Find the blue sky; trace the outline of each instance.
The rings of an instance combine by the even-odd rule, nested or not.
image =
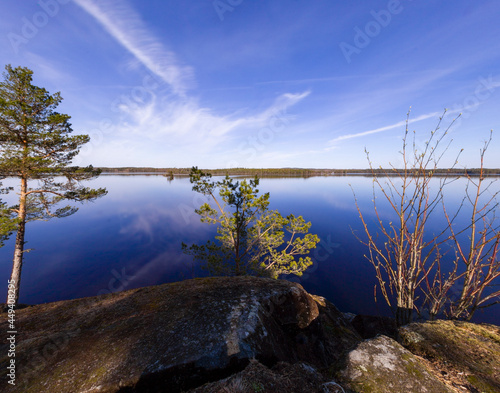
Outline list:
[[[2,0],[0,7],[0,64],[25,65],[34,71],[35,83],[63,96],[61,111],[70,115],[75,133],[89,133],[92,139],[77,158],[76,163],[103,166],[203,167],[208,168],[251,167],[366,168],[365,146],[375,165],[399,164],[405,117],[411,106],[411,131],[415,130],[417,145],[422,147],[445,107],[449,109],[444,125],[463,112],[448,136],[453,139],[448,165],[457,150],[464,148],[459,166],[478,167],[480,148],[493,129],[494,138],[485,162],[487,167],[500,167],[500,4],[496,1],[445,0],[429,2],[405,0],[376,1],[230,0],[139,1],[125,0],[52,0],[32,1]]]

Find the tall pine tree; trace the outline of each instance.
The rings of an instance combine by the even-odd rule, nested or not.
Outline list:
[[[106,194],[106,189],[92,189],[82,186],[81,181],[93,179],[100,173],[92,167],[81,167],[71,166],[72,160],[78,153],[82,145],[89,141],[89,135],[71,135],[73,130],[69,122],[70,116],[55,111],[62,100],[60,93],[50,94],[46,89],[32,85],[33,73],[30,69],[23,67],[13,68],[7,64],[3,80],[0,84],[0,173],[6,176],[15,177],[20,180],[18,205],[11,208],[11,212],[16,218],[16,237],[12,272],[10,282],[16,286],[15,299],[10,299],[10,303],[18,301],[24,250],[26,222],[33,220],[44,220],[56,217],[65,217],[78,211],[74,204],[57,208],[57,204],[63,200],[80,201],[93,200]]]

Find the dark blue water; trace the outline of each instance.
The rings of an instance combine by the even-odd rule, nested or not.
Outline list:
[[[109,194],[93,203],[81,205],[79,212],[68,218],[28,223],[26,248],[33,250],[26,254],[22,275],[20,302],[32,304],[82,297],[191,278],[200,271],[190,257],[181,252],[181,242],[201,244],[215,235],[215,226],[201,223],[194,210],[204,202],[201,196],[191,191],[191,185],[188,178],[177,178],[171,181],[161,176],[103,176],[91,183],[91,187],[107,187]],[[261,179],[260,191],[270,193],[270,209],[277,209],[285,216],[291,213],[302,216],[313,223],[310,232],[318,234],[321,241],[312,255],[315,264],[302,277],[288,276],[292,281],[300,282],[309,292],[326,297],[344,312],[391,315],[380,294],[376,304],[373,295],[376,282],[373,267],[364,257],[366,250],[351,232],[362,230],[350,184],[355,191],[361,207],[370,222],[374,220],[372,200],[372,179],[363,177],[316,177],[312,178]],[[5,299],[7,281],[10,275],[13,246],[12,238],[0,251],[0,281],[6,283],[1,287],[0,296]],[[483,313],[477,312],[476,320],[500,324],[500,306],[494,306]],[[448,203],[458,205],[463,193],[463,181],[450,186],[447,196]],[[442,222],[433,222],[428,225],[428,231],[438,230]],[[381,214],[391,220],[389,211],[381,205]]]

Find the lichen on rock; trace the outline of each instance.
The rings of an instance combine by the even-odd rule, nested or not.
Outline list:
[[[431,374],[425,366],[421,364],[416,357],[391,338],[384,336],[379,336],[373,339],[363,341],[356,348],[349,352],[342,366],[336,375],[342,383],[354,392],[367,393],[399,393],[416,392],[439,393],[450,393],[449,389]]]

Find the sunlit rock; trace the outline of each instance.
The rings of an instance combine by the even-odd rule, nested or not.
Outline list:
[[[360,339],[337,309],[322,298],[309,295],[300,285],[282,280],[237,277],[198,279],[89,298],[40,305],[17,311],[17,322],[19,329],[16,361],[18,365],[16,387],[9,387],[11,392],[164,392],[173,392],[190,389],[211,381],[219,380],[244,369],[253,358],[270,367],[281,361],[293,362],[304,361],[321,368],[339,359],[343,352],[357,343]],[[5,357],[1,359],[1,368],[9,360]],[[7,331],[6,324],[1,322],[0,329]],[[2,373],[2,386],[7,386]],[[8,352],[2,347],[2,355]]]
[[[338,375],[343,383],[353,392],[392,393],[418,392],[437,393],[448,393],[452,392],[440,381],[411,353],[391,338],[384,336],[379,337],[364,341],[347,355],[345,362]]]

